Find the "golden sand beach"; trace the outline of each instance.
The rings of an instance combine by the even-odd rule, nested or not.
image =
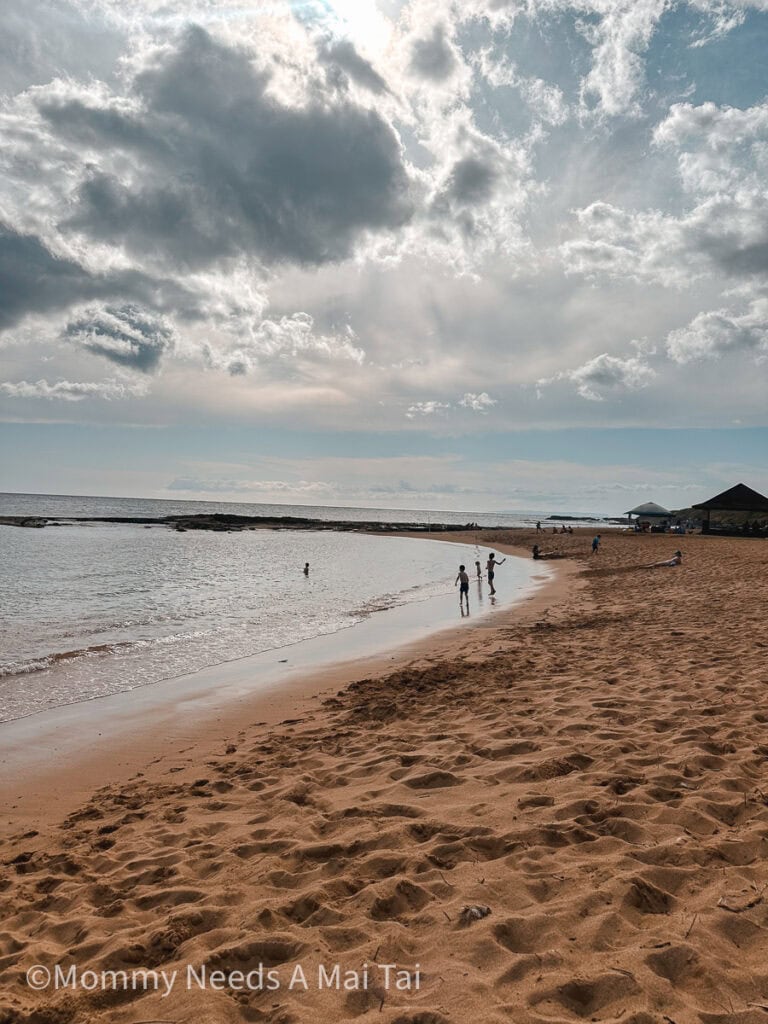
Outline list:
[[[763,1024],[768,1018],[768,638],[768,543],[759,539],[609,535],[595,557],[585,532],[545,540],[573,557],[558,563],[558,579],[535,599],[456,637],[444,635],[413,648],[392,674],[385,659],[340,691],[345,675],[323,679],[323,699],[299,699],[280,725],[265,720],[256,701],[201,727],[182,749],[172,736],[135,739],[138,762],[128,778],[106,754],[73,787],[76,798],[41,799],[38,779],[32,815],[24,777],[5,779],[0,852],[0,1020],[3,1024],[293,1022],[380,1021],[384,1024],[470,1024],[597,1021],[627,1024]],[[75,985],[58,990],[24,975],[32,967],[59,965]],[[501,551],[528,550],[535,534],[482,534]],[[167,987],[119,986],[141,968],[162,973]],[[670,556],[679,543],[685,558],[681,568],[645,569],[640,565]],[[260,969],[274,979],[259,990],[247,975]],[[227,980],[217,989],[209,979],[218,969]],[[118,972],[115,985],[100,983],[108,971]]]

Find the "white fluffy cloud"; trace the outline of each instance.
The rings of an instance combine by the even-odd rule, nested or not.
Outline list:
[[[560,372],[548,379],[542,379],[538,383],[540,389],[558,381],[567,381],[573,384],[581,397],[590,401],[604,401],[608,395],[615,397],[620,396],[622,392],[632,391],[648,386],[656,375],[654,371],[640,355],[623,358],[602,353],[577,368]]]
[[[215,348],[207,343],[202,344],[201,353],[204,363],[211,368],[224,369],[233,376],[245,375],[255,368],[286,364],[296,371],[305,363],[349,363],[361,365],[366,357],[364,351],[355,345],[356,336],[350,326],[335,334],[316,333],[313,316],[301,312],[275,320],[271,319],[256,320],[249,324],[238,321],[237,334],[229,346]]]
[[[708,102],[697,106],[687,103],[673,104],[667,116],[654,130],[653,140],[656,145],[677,153],[679,174],[684,188],[691,193],[712,194],[734,189],[742,193],[748,190],[758,193],[762,190],[768,168],[768,101],[743,109]]]
[[[599,111],[608,115],[639,114],[641,109],[637,98],[645,79],[645,69],[642,55],[648,46],[661,16],[667,7],[667,0],[597,0],[593,3],[580,5],[601,16],[596,25],[590,22],[584,22],[583,32],[593,47],[593,66],[583,81],[583,97],[587,105],[592,97],[596,98]]]
[[[652,134],[656,147],[674,155],[684,195],[691,205],[680,214],[655,209],[629,210],[599,199],[576,212],[578,235],[562,243],[559,250],[567,271],[594,277],[601,275],[683,286],[702,276],[725,275],[729,278],[768,284],[768,192],[764,186],[768,169],[768,103],[742,109],[706,104],[674,104]]]
[[[689,363],[700,359],[717,358],[733,353],[745,353],[753,355],[758,361],[768,359],[768,300],[763,299],[753,303],[748,311],[739,315],[724,309],[699,314],[687,326],[670,332],[667,341],[667,350],[671,359],[678,363]]]
[[[413,403],[407,409],[405,415],[408,419],[413,419],[417,417],[430,417],[445,411],[451,408],[451,404],[435,400],[426,400]]]
[[[466,392],[458,402],[458,405],[476,412],[486,413],[489,409],[497,404],[497,400],[493,398],[486,392],[476,393]]]

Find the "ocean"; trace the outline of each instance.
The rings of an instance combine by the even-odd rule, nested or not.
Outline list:
[[[347,629],[380,611],[453,593],[457,564],[486,558],[487,549],[428,540],[323,531],[178,532],[159,526],[88,523],[29,529],[0,525],[0,607],[0,722],[20,718],[46,709],[136,688],[226,662]],[[0,515],[135,515],[158,516],[180,511],[222,511],[348,519],[412,521],[420,517],[413,512],[146,500],[17,495],[0,498]],[[510,601],[529,586],[533,565],[521,559],[509,559],[498,575],[499,601]],[[431,521],[450,522],[449,513],[433,513]],[[453,513],[455,523],[471,517]],[[303,574],[304,562],[310,562],[309,576]]]

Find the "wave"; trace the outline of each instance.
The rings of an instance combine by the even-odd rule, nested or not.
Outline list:
[[[120,649],[128,649],[136,645],[132,642],[123,642],[119,643],[108,643],[92,645],[65,651],[55,652],[22,662],[12,663],[0,666],[0,678],[5,678],[16,675],[24,675],[47,670],[60,663],[71,661],[80,658],[100,656],[117,653]]]
[[[7,678],[15,676],[28,675],[49,670],[60,664],[82,659],[102,657],[110,655],[125,655],[151,646],[176,643],[204,635],[209,631],[200,630],[165,636],[107,643],[95,644],[69,650],[54,652],[24,661],[7,663],[0,666],[0,678]]]

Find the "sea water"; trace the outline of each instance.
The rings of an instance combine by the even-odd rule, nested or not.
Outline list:
[[[119,692],[346,629],[383,610],[452,593],[460,560],[473,570],[475,557],[485,560],[488,549],[436,541],[328,531],[252,530],[241,532],[177,532],[163,526],[80,524],[31,529],[0,525],[0,721],[15,719],[49,708]],[[500,601],[510,601],[527,590],[533,566],[527,560],[509,559],[496,575]],[[310,562],[309,576],[303,575],[304,562]],[[122,506],[111,514],[127,514]]]

